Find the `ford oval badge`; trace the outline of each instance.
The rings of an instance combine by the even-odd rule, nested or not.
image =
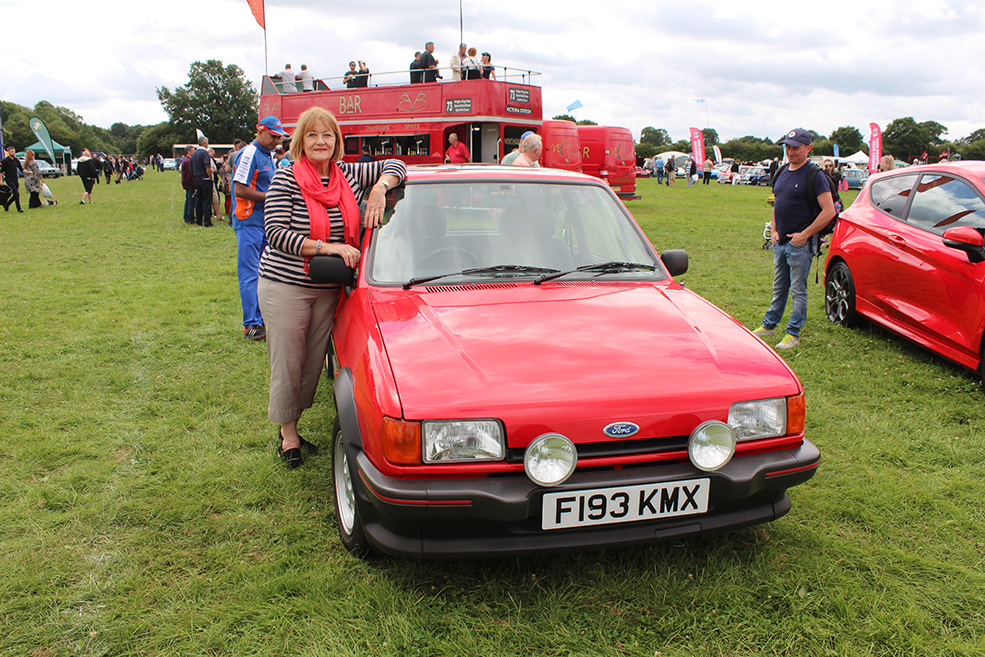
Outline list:
[[[634,423],[630,422],[615,422],[604,427],[603,432],[605,435],[613,438],[624,438],[632,436],[639,432],[640,427]]]

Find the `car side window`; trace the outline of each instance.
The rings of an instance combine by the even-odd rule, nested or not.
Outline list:
[[[909,223],[939,235],[949,228],[967,226],[978,229],[985,229],[985,204],[972,187],[964,181],[948,175],[927,173],[922,175],[914,196],[907,219]]]
[[[870,183],[870,196],[872,204],[884,212],[902,220],[906,205],[917,177],[915,174],[908,174],[886,177]]]

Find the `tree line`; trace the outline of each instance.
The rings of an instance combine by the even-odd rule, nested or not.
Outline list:
[[[938,160],[943,152],[952,156],[959,154],[962,159],[985,160],[985,128],[977,130],[965,137],[955,140],[946,140],[941,137],[949,131],[944,125],[934,121],[917,122],[912,116],[894,119],[883,129],[882,138],[883,153],[909,163],[916,159],[933,162]],[[721,142],[716,130],[707,127],[703,132],[707,150],[717,144],[724,156],[743,161],[760,161],[776,157],[782,158],[782,146],[778,143],[782,136],[775,141],[750,135]],[[861,132],[853,126],[842,126],[827,136],[811,130],[814,140],[813,155],[834,156],[834,144],[838,145],[840,157],[847,157],[859,151],[869,152]],[[675,150],[687,153],[691,150],[690,138],[673,141],[665,128],[645,127],[636,146],[638,157],[646,158],[668,150]]]
[[[175,143],[195,143],[197,129],[203,130],[212,143],[230,143],[237,138],[249,140],[255,131],[259,95],[237,65],[223,65],[222,61],[210,60],[206,62],[194,62],[190,67],[188,83],[173,90],[163,87],[157,89],[158,98],[170,120],[154,125],[128,125],[119,121],[107,129],[85,123],[83,118],[68,108],[55,106],[44,99],[31,108],[0,100],[0,114],[3,120],[3,141],[5,146],[12,145],[19,151],[37,141],[27,122],[35,115],[44,122],[53,141],[70,148],[74,156],[78,156],[84,148],[109,154],[140,155],[170,154]]]

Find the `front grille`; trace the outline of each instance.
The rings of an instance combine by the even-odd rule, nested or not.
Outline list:
[[[577,444],[576,446],[579,460],[603,458],[615,458],[651,454],[655,456],[668,453],[686,451],[688,443],[688,436],[676,436],[656,439],[646,439]],[[522,463],[526,448],[509,448],[507,452],[506,461],[512,463]]]

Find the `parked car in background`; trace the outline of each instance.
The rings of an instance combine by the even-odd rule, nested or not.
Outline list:
[[[843,168],[841,172],[844,180],[847,181],[849,189],[860,189],[864,186],[868,176],[866,171],[862,169],[852,168]]]
[[[825,312],[834,324],[851,327],[864,318],[872,321],[983,376],[983,336],[985,324],[985,161],[915,166],[873,175],[848,210],[842,212],[835,228],[825,266]]]
[[[636,177],[638,178],[651,177],[651,170],[646,168],[640,167],[636,167]]]
[[[165,158],[163,161],[163,170],[177,170],[177,161],[173,158]]]
[[[410,167],[405,184],[387,194],[388,222],[367,236],[356,277],[337,257],[312,258],[311,278],[341,284],[343,297],[332,332],[330,367],[337,415],[331,447],[337,524],[343,546],[357,555],[373,550],[403,557],[477,557],[594,549],[651,543],[771,521],[790,510],[787,489],[811,479],[819,463],[819,451],[805,436],[804,388],[782,358],[731,317],[673,279],[688,269],[684,251],[656,252],[616,193],[597,177],[545,167]]]
[[[36,159],[37,164],[42,177],[60,177],[62,173],[60,168],[44,160]]]
[[[738,184],[743,184],[757,186],[769,186],[770,182],[770,178],[767,169],[761,166],[746,167],[744,172],[740,166],[740,171]]]

